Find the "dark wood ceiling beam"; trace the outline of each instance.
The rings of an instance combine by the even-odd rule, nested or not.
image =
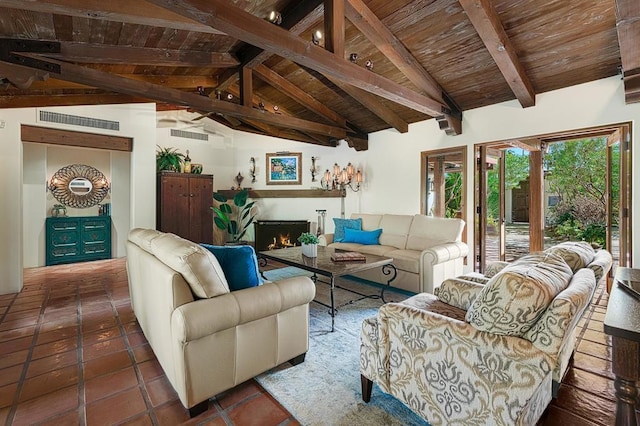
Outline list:
[[[187,31],[191,31],[214,34],[223,34],[219,30],[184,17],[164,8],[155,5],[143,0],[135,0],[134,4],[129,0],[0,0],[0,7],[25,10],[84,18],[168,28]]]
[[[323,0],[301,0],[301,1],[291,1],[285,10],[281,11],[282,19],[281,27],[288,30],[292,34],[299,35],[308,29],[323,16]],[[246,45],[237,52],[238,58],[243,61],[243,65],[251,68],[261,64],[268,59],[273,56],[273,53],[251,45]],[[218,88],[223,91],[232,84],[236,82],[238,78],[238,74],[237,70],[231,69],[226,71],[220,76]]]
[[[626,104],[640,102],[640,51],[637,49],[640,44],[640,3],[636,0],[616,0],[616,26],[618,37],[622,65],[625,90],[625,100]]]
[[[234,67],[239,65],[238,59],[228,53],[221,53],[170,49],[123,46],[111,46],[102,44],[70,42],[60,42],[60,53],[47,53],[42,55],[71,62],[83,63],[139,65],[182,67],[210,67],[219,68]]]
[[[56,61],[52,62],[60,67],[57,78],[79,83],[134,96],[147,97],[154,100],[188,106],[208,112],[218,112],[230,116],[251,118],[278,126],[317,133],[332,137],[341,138],[346,137],[346,130],[338,127],[308,121],[292,117],[284,117],[247,107],[227,102],[215,100],[205,96],[189,93],[144,82],[127,79],[114,74]]]
[[[325,0],[324,5],[324,11],[325,49],[333,53],[340,58],[345,58],[345,0]]]
[[[162,6],[182,15],[219,29],[230,36],[274,53],[300,64],[314,69],[329,77],[365,90],[414,110],[433,116],[451,112],[448,106],[422,95],[379,75],[364,69],[319,47],[292,34],[287,31],[234,6],[223,0],[211,0],[205,3],[198,0],[183,0],[178,3],[172,0],[150,0],[155,4]]]
[[[325,105],[304,91],[264,65],[258,65],[254,70],[256,76],[268,84],[290,97],[297,102],[319,115],[342,127],[346,128],[347,126],[345,118],[336,113]]]
[[[506,80],[522,107],[535,106],[535,93],[532,85],[519,59],[515,48],[506,33],[498,15],[490,0],[459,0],[459,2]]]
[[[40,107],[65,106],[86,105],[100,105],[119,104],[155,102],[154,100],[137,96],[124,95],[120,94],[105,94],[75,95],[65,94],[63,95],[6,95],[0,96],[0,108],[17,108]]]
[[[9,64],[0,62],[0,80],[5,79],[11,83],[14,86],[20,89],[29,89],[35,81],[46,81],[49,77],[49,73],[44,71],[33,69],[29,70]]]
[[[211,88],[215,87],[217,83],[216,79],[208,76],[165,75],[119,74],[125,78],[142,81],[167,87],[179,89],[190,89],[195,92],[198,86],[205,88]],[[43,81],[37,80],[32,83],[30,87],[31,90],[70,90],[85,89],[90,86],[83,85],[54,78],[50,78]]]
[[[252,107],[253,101],[253,73],[251,69],[247,68],[242,68],[240,76],[240,98],[241,104],[245,106]]]

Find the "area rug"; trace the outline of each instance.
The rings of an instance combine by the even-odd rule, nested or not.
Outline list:
[[[335,323],[335,331],[331,332],[331,319],[327,307],[315,302],[310,303],[310,346],[304,362],[294,367],[286,363],[257,377],[257,381],[303,425],[429,425],[391,395],[383,393],[375,384],[370,403],[363,403],[361,395],[359,365],[360,340],[359,336],[361,323],[365,318],[375,315],[381,304],[381,300],[365,299],[349,304],[348,301],[359,296],[337,288],[335,293],[337,306],[347,303],[339,308]],[[379,294],[379,288],[348,279],[340,279],[338,284],[365,294]],[[309,274],[297,268],[288,267],[266,272],[265,276],[272,281],[290,276]],[[317,299],[329,303],[329,285],[317,283]],[[407,298],[406,294],[388,292],[386,299],[397,300]]]

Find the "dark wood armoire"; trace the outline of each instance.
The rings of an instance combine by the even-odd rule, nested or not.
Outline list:
[[[157,174],[157,229],[163,232],[170,232],[197,243],[213,244],[213,212],[211,208],[213,204],[213,175],[176,173],[163,171]]]

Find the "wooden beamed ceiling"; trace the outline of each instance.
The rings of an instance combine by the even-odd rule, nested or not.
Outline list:
[[[299,0],[229,1],[221,0],[139,0],[134,7],[128,1],[66,0],[0,0],[0,107],[14,107],[155,101],[190,109],[234,129],[333,147],[342,138],[357,150],[368,149],[368,133],[388,128],[407,133],[409,124],[434,117],[446,135],[460,135],[464,110],[516,98],[523,108],[535,105],[535,94],[614,75],[622,68],[627,102],[640,101],[640,54],[635,47],[640,41],[640,7],[636,0],[577,0],[570,5],[547,5],[535,0]],[[322,28],[324,40],[317,45],[312,42],[311,33]],[[273,23],[266,20],[270,11],[280,11],[281,21]],[[588,56],[572,56],[584,51],[587,45],[591,50]]]

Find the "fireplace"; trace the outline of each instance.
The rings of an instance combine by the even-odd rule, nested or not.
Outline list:
[[[256,251],[263,251],[291,247],[301,245],[297,240],[300,235],[305,232],[309,232],[310,226],[310,222],[305,220],[260,220],[254,222],[255,238],[255,247]]]

